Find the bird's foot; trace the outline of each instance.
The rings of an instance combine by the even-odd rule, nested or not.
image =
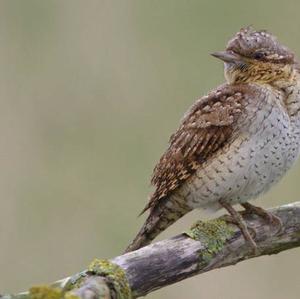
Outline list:
[[[235,225],[239,227],[239,224],[237,220],[232,216],[228,214],[226,214],[222,216],[222,219],[226,222],[230,224],[231,224]],[[246,225],[248,232],[249,230],[250,235],[252,238],[253,239],[257,238],[256,237],[256,230],[253,228],[247,225],[247,223],[244,224]]]
[[[249,203],[242,203],[244,204],[240,204],[244,207],[245,210],[241,212],[242,215],[249,214],[255,214],[261,217],[266,220],[266,221],[272,225],[274,225],[279,228],[278,229],[276,233],[280,233],[282,231],[283,225],[282,221],[279,217],[272,213],[260,207],[255,206]]]
[[[223,216],[223,219],[227,222],[237,225],[241,231],[243,235],[246,242],[251,246],[253,255],[257,255],[259,253],[257,245],[254,239],[256,234],[255,230],[247,226],[246,222],[244,220],[239,212],[238,212],[229,204],[225,201],[221,200],[218,202],[228,211],[229,215],[227,215]],[[251,230],[253,235],[253,237],[251,234],[249,230]]]

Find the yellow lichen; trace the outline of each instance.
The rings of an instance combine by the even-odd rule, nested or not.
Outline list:
[[[79,299],[81,298],[77,296],[71,292],[67,292],[66,294],[65,292],[64,299]]]
[[[117,299],[128,299],[132,298],[131,290],[128,283],[125,272],[124,271],[121,267],[115,264],[108,260],[100,259],[96,259],[89,265],[88,270],[88,272],[101,276],[106,277],[106,278],[113,286],[116,296]]]
[[[30,288],[29,293],[30,299],[60,299],[63,297],[62,290],[58,288],[53,288],[45,285],[43,286],[35,286]]]
[[[205,249],[201,251],[201,262],[208,264],[214,255],[215,255],[222,250],[226,241],[233,236],[234,231],[231,228],[224,220],[220,219],[210,220],[205,222],[201,221],[198,222],[191,227],[190,231],[186,232],[187,235],[193,239],[201,241]]]

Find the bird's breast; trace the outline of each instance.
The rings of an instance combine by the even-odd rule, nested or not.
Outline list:
[[[258,196],[269,189],[272,185],[279,181],[296,160],[299,154],[300,136],[300,119],[292,119],[285,109],[283,108],[281,98],[274,98],[266,99],[260,106],[248,105],[249,112],[245,117],[244,123],[239,135],[234,140],[201,166],[193,177],[192,177],[180,188],[176,195],[184,197],[192,208],[200,207],[212,209],[219,207],[218,200],[222,199],[226,199],[233,203],[241,203]]]

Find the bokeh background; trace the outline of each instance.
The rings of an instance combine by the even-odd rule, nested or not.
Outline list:
[[[145,217],[136,218],[151,191],[149,180],[153,167],[166,146],[170,134],[177,128],[179,120],[187,108],[199,97],[223,81],[223,68],[220,62],[209,56],[210,52],[223,49],[228,39],[241,27],[251,24],[274,33],[300,56],[300,1],[248,1],[114,0],[46,0],[1,0],[0,5],[0,226],[0,293],[17,292],[35,284],[47,283],[84,269],[94,257],[108,258],[120,254],[138,230]],[[275,256],[260,258],[198,276],[150,294],[147,298],[216,298],[297,299],[300,292],[300,249],[293,249]],[[268,207],[299,200],[300,163],[270,193],[258,200],[258,204]],[[162,238],[181,232],[197,219],[209,217],[198,211],[192,213],[163,233]]]

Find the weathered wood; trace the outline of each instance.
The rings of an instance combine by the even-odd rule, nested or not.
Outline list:
[[[245,243],[244,239],[239,230],[234,226],[232,226],[233,232],[232,237],[224,244],[223,248],[212,257],[207,259],[207,249],[203,241],[194,240],[188,236],[184,234],[159,242],[153,244],[133,252],[112,259],[112,261],[122,267],[125,271],[131,288],[136,297],[142,296],[154,290],[200,273],[206,272],[218,268],[228,266],[253,257],[252,250],[249,245]],[[262,219],[252,215],[245,215],[245,219],[249,226],[253,228],[256,232],[255,239],[259,248],[258,256],[277,253],[284,250],[295,247],[300,246],[300,202],[298,202],[270,210],[281,218],[283,225],[282,232],[277,232],[278,227],[273,227],[269,225]]]
[[[245,215],[246,222],[256,233],[255,239],[259,249],[257,254],[253,255],[252,248],[246,243],[238,228],[233,225],[229,225],[220,219],[202,222],[186,234],[182,234],[175,237],[152,244],[136,251],[125,254],[103,262],[105,264],[119,266],[116,271],[104,270],[105,275],[101,278],[101,266],[100,272],[84,271],[70,278],[66,278],[56,282],[45,288],[41,287],[46,295],[42,297],[46,299],[48,290],[58,293],[58,297],[69,299],[80,298],[84,299],[103,298],[116,298],[127,299],[129,286],[133,297],[141,297],[152,291],[177,282],[197,274],[234,264],[247,259],[262,255],[275,254],[288,249],[300,246],[300,202],[297,202],[269,210],[281,218],[283,225],[282,230],[278,233],[278,227],[270,225],[263,219],[253,215]],[[19,293],[21,294],[0,296],[1,299],[36,299],[29,293]],[[115,292],[121,284],[127,288],[126,292]],[[116,283],[114,288],[114,272],[117,273]],[[42,298],[39,293],[37,298]],[[113,266],[109,269],[117,267]]]

